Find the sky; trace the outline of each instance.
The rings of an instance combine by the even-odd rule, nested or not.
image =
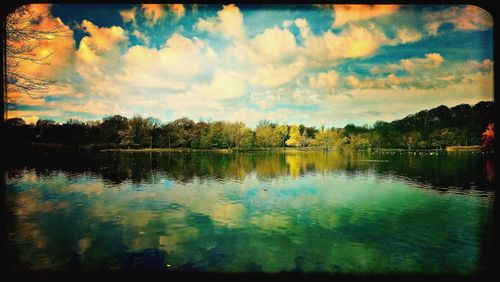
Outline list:
[[[49,16],[40,21],[36,27],[43,30],[60,24],[66,36],[42,42],[36,52],[40,55],[53,53],[43,65],[27,62],[19,68],[23,74],[54,81],[48,92],[29,96],[16,93],[6,93],[17,102],[8,105],[7,118],[20,117],[31,123],[39,119],[50,119],[63,123],[68,119],[95,120],[111,115],[154,117],[166,122],[183,117],[199,120],[243,121],[252,128],[261,120],[269,120],[281,124],[301,124],[312,126],[342,127],[349,123],[358,125],[371,124],[378,120],[391,121],[422,110],[442,105],[452,106],[493,100],[493,20],[488,12],[476,6],[464,5],[214,5],[152,4],[120,5],[87,4],[31,5],[32,11],[49,11]]]

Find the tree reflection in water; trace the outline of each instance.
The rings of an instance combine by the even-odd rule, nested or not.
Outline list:
[[[32,155],[28,158],[11,160],[6,172],[8,219],[8,268],[17,270],[62,269],[98,270],[103,269],[159,269],[177,271],[269,272],[290,271],[360,273],[414,272],[435,273],[470,273],[484,268],[484,250],[489,249],[494,180],[493,160],[486,155],[472,153],[410,154],[403,152],[373,154],[365,152],[285,152],[224,153],[200,152],[196,153],[114,153],[67,155]]]

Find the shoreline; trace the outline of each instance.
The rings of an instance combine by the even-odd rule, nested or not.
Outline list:
[[[184,152],[188,153],[193,152],[215,152],[222,153],[245,152],[315,152],[346,151],[369,152],[441,152],[459,152],[464,151],[475,152],[481,150],[481,146],[451,146],[444,149],[415,149],[385,148],[363,150],[341,149],[304,148],[281,148],[253,149],[204,149],[182,148],[141,148],[139,149],[127,148],[103,149],[98,152],[127,152],[131,153],[152,152],[156,153],[169,152]]]
[[[207,149],[181,148],[103,148],[88,146],[70,146],[61,144],[35,143],[30,144],[20,144],[17,146],[12,146],[7,153],[19,153],[20,151],[29,152],[74,152],[78,151],[95,152],[112,152],[135,153],[146,153],[150,152],[159,153],[181,152],[185,153],[198,152],[235,153],[252,152],[323,152],[340,151],[363,152],[378,153],[397,152],[401,153],[406,152],[412,153],[429,152],[480,152],[482,147],[477,145],[471,146],[449,146],[445,148],[422,149],[390,148],[354,149],[348,147],[340,148],[331,148],[327,149],[315,147],[298,147],[260,148],[244,149],[240,148],[222,149],[217,148]]]
[[[477,145],[473,145],[475,146],[450,146],[446,147],[446,151],[450,152],[457,151],[479,151],[481,150],[481,146]]]

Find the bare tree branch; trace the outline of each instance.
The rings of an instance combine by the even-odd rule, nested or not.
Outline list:
[[[51,85],[56,82],[33,77],[30,77],[25,74],[21,73],[21,66],[25,63],[33,63],[39,65],[49,65],[46,59],[53,55],[54,51],[41,56],[36,53],[37,49],[41,46],[41,42],[54,40],[60,37],[67,37],[63,30],[63,25],[58,25],[52,28],[46,29],[41,29],[40,24],[44,19],[50,16],[48,11],[38,12],[34,12],[27,4],[20,7],[6,17],[6,82],[7,86],[6,93],[15,93],[26,94],[28,97],[36,99],[38,94],[46,93]],[[8,103],[15,103],[19,98],[19,96],[13,95],[6,95]]]

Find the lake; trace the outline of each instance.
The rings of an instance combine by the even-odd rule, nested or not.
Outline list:
[[[273,273],[287,271],[358,274],[394,273],[467,274],[481,272],[486,266],[491,239],[495,178],[493,157],[476,152],[429,153],[387,152],[264,152],[218,153],[214,152],[128,153],[109,152],[77,155],[36,154],[29,157],[10,160],[5,175],[7,210],[7,263],[10,270],[89,270],[150,269],[170,271],[235,272],[256,272]]]

